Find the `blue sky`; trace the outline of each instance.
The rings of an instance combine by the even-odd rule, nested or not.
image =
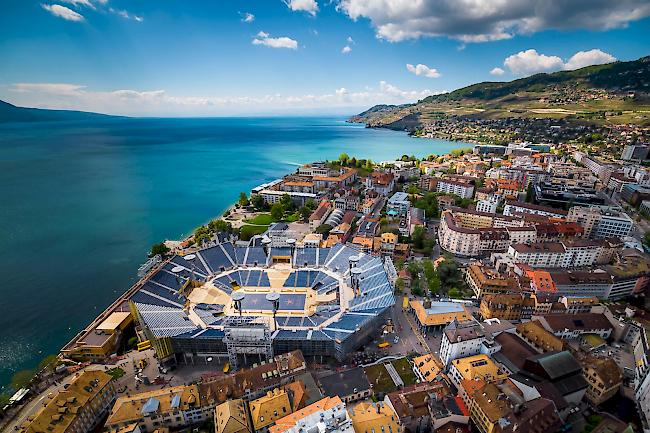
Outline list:
[[[447,91],[482,80],[510,80],[521,76],[617,60],[629,60],[650,54],[650,3],[646,0],[402,0],[282,0],[245,1],[209,0],[3,0],[0,28],[0,99],[24,106],[80,109],[119,114],[193,116],[287,113],[352,113],[377,103],[409,103],[432,93]]]

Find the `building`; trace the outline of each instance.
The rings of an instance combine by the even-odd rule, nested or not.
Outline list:
[[[541,325],[556,336],[562,339],[577,339],[586,334],[595,334],[605,339],[609,338],[613,330],[613,326],[604,314],[592,313],[583,313],[581,314],[551,314],[537,317]]]
[[[448,366],[454,359],[463,358],[481,353],[481,346],[486,339],[486,335],[480,323],[474,320],[460,322],[455,320],[445,327],[442,336],[440,348],[440,355],[443,365]]]
[[[536,320],[532,320],[532,321],[521,323],[516,326],[516,334],[524,341],[538,352],[540,353],[544,353],[564,350],[565,346],[564,342],[546,329]]]
[[[460,388],[461,381],[466,380],[481,380],[489,383],[505,379],[508,377],[489,356],[484,354],[480,354],[452,360],[449,366],[449,377],[456,388]]]
[[[558,431],[562,424],[553,402],[545,398],[536,398],[527,401],[519,390],[508,381],[500,383],[488,383],[480,389],[474,393],[470,411],[472,420],[481,433],[512,433],[516,432],[537,433],[549,433]]]
[[[588,387],[587,382],[583,379],[581,365],[569,351],[562,351],[560,352],[549,352],[529,357],[525,360],[523,369],[525,375],[531,375],[536,378],[544,380],[553,385],[556,389],[569,404],[578,405],[582,400]]]
[[[574,206],[569,211],[567,218],[568,221],[576,222],[584,227],[584,236],[599,239],[610,237],[623,237],[628,236],[633,227],[633,222],[627,214],[621,211],[611,208],[604,209],[599,207]]]
[[[495,318],[512,321],[521,321],[524,302],[524,297],[520,294],[495,294],[493,295],[486,295],[481,299],[480,308],[481,315],[485,319],[491,319]]]
[[[432,382],[437,379],[444,365],[432,354],[426,354],[415,357],[412,359],[413,365],[413,371],[421,382]]]
[[[441,178],[437,180],[436,191],[447,194],[454,194],[464,199],[471,199],[474,194],[474,185],[471,183],[465,181],[453,180],[445,178]]]
[[[150,391],[128,396],[123,396],[117,399],[105,424],[106,428],[115,429],[122,428],[136,422],[143,431],[152,432],[161,427],[174,428],[183,428],[192,426],[213,418],[214,414],[214,407],[201,399],[197,385],[179,386]]]
[[[560,209],[523,202],[518,202],[511,200],[507,201],[504,207],[503,214],[507,216],[513,216],[516,214],[528,214],[539,215],[556,218],[566,218],[568,212]]]
[[[515,278],[502,276],[504,275],[479,263],[481,262],[474,262],[465,268],[465,280],[476,296],[479,299],[486,295],[492,294],[515,293],[520,291],[518,284]]]
[[[111,408],[116,396],[115,386],[111,376],[101,371],[85,371],[77,375],[67,388],[57,393],[37,412],[24,423],[18,427],[17,432],[24,433],[85,433],[95,430]]]
[[[266,395],[254,400],[249,403],[253,431],[258,432],[263,432],[268,431],[268,428],[278,420],[292,413],[299,408],[290,390],[283,388],[276,388],[272,391],[268,391]]]
[[[214,419],[215,433],[253,433],[249,417],[249,411],[246,402],[241,399],[232,399],[220,404],[216,406],[215,410]]]
[[[80,333],[75,340],[64,347],[61,352],[65,357],[79,361],[93,361],[106,358],[114,353],[122,340],[123,333],[126,328],[132,325],[133,321],[133,317],[126,304],[120,306],[109,314],[95,326],[90,326]]]
[[[475,207],[476,211],[480,212],[491,213],[496,213],[497,208],[499,202],[496,200],[490,200],[484,199],[486,200],[478,200],[476,203]]]
[[[387,214],[392,217],[406,217],[409,211],[410,207],[410,202],[408,198],[408,194],[404,192],[396,192],[388,199],[387,206]]]
[[[322,201],[314,212],[310,215],[309,220],[310,230],[313,231],[319,226],[323,224],[333,209],[328,201]]]
[[[403,430],[393,409],[383,402],[361,402],[347,409],[351,420],[355,433],[402,433]]]
[[[373,190],[380,194],[384,196],[390,195],[393,191],[395,187],[395,181],[393,173],[375,171],[370,173],[366,179],[365,186],[369,189]]]
[[[424,301],[414,300],[409,301],[409,312],[415,316],[417,324],[421,332],[426,333],[432,332],[443,328],[455,320],[461,322],[473,319],[472,315],[462,303],[446,301],[433,301],[426,299]]]
[[[647,158],[648,152],[650,148],[646,145],[626,145],[622,153],[621,159],[628,161],[634,160],[641,161]]]
[[[507,253],[512,259],[516,263],[524,264],[532,267],[547,268],[570,268],[591,266],[598,263],[605,250],[605,246],[599,242],[583,239],[567,240],[559,242],[538,242],[527,244],[514,244],[509,247]]]
[[[318,379],[323,395],[330,397],[338,397],[346,403],[349,403],[369,397],[373,393],[362,367],[357,367],[326,376]]]
[[[603,403],[618,393],[622,382],[622,374],[616,362],[611,358],[599,358],[590,356],[585,358],[582,362],[583,366],[583,376],[588,385],[585,397],[591,405],[597,406]]]
[[[346,404],[338,397],[326,397],[308,406],[277,420],[274,425],[269,428],[269,433],[300,433],[307,432],[319,425],[318,431],[322,431],[320,425],[325,432],[336,433],[354,433],[351,419],[346,409]]]

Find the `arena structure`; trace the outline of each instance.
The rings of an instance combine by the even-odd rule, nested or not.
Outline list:
[[[213,357],[228,355],[231,363],[236,365],[243,356],[257,355],[261,358],[299,349],[307,356],[332,356],[342,360],[361,345],[383,325],[394,302],[394,283],[397,276],[390,258],[382,258],[363,253],[351,246],[340,244],[331,248],[259,247],[239,247],[225,241],[180,257],[176,256],[148,275],[128,301],[137,320],[141,339],[149,340],[163,364],[204,362]]]

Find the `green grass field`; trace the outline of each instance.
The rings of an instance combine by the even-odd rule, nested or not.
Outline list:
[[[273,219],[270,214],[266,213],[262,214],[260,214],[251,219],[246,219],[245,222],[254,225],[265,225],[267,226],[274,222]]]
[[[240,229],[240,239],[246,241],[251,239],[255,235],[261,234],[265,232],[268,228],[268,226],[252,225],[243,225]]]
[[[407,358],[403,358],[396,360],[390,362],[394,367],[400,376],[406,387],[407,386],[416,383],[417,378],[414,372],[410,363]]]
[[[366,375],[369,381],[372,386],[375,393],[386,393],[391,392],[396,390],[397,388],[389,374],[383,364],[378,364],[368,367],[366,367],[365,370]]]

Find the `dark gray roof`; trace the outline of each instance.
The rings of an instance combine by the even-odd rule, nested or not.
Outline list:
[[[319,382],[325,395],[331,397],[338,396],[342,398],[362,391],[370,389],[370,385],[361,367],[357,367],[327,376],[319,379]]]
[[[581,366],[571,353],[567,351],[559,352],[555,351],[533,356],[527,359],[537,364],[543,369],[551,380],[557,379],[573,373],[581,371]]]

